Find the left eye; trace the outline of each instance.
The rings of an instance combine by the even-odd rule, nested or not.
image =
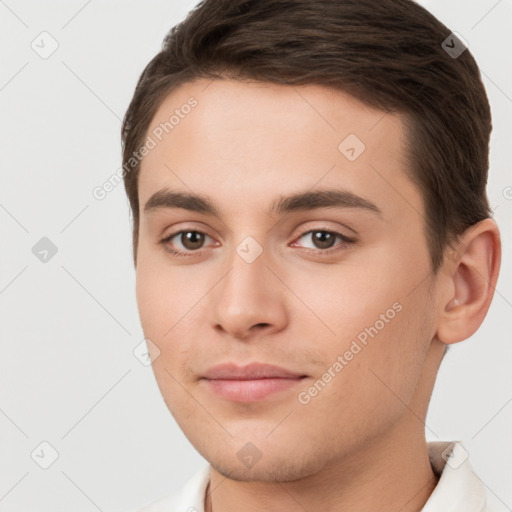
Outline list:
[[[312,242],[315,246],[310,248],[314,250],[319,250],[322,252],[326,252],[326,250],[332,248],[337,238],[343,243],[337,245],[340,246],[348,245],[356,241],[346,236],[341,233],[324,230],[310,230],[300,236],[298,240],[303,239],[301,238],[309,237]]]

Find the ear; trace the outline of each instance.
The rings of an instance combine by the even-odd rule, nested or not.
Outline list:
[[[446,344],[452,344],[468,338],[475,333],[485,318],[495,291],[501,260],[501,245],[499,229],[493,219],[487,218],[472,226],[462,234],[456,245],[456,249],[452,250],[443,265],[443,280],[446,284],[444,296],[440,305],[440,316],[438,325],[437,336],[440,341]]]

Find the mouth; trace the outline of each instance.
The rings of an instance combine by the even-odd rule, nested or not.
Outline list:
[[[212,367],[201,379],[209,391],[222,398],[234,402],[243,402],[247,403],[261,401],[271,396],[285,391],[299,385],[308,376],[277,366],[259,363],[255,363],[242,367],[230,363]]]

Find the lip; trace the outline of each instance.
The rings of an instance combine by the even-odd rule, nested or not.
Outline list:
[[[244,366],[239,366],[233,363],[226,363],[215,366],[206,371],[202,377],[211,380],[249,380],[269,378],[297,378],[305,376],[304,374],[292,371],[275,365],[255,362]]]
[[[201,378],[205,383],[210,391],[225,399],[236,402],[253,402],[265,399],[271,395],[295,386],[308,376],[278,366],[256,362],[245,366],[238,366],[232,363],[223,364],[212,367]]]

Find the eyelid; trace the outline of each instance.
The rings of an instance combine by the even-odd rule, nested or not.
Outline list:
[[[312,232],[326,232],[338,235],[343,238],[352,242],[356,242],[358,238],[357,234],[354,230],[347,227],[330,227],[326,225],[319,224],[319,221],[313,221],[309,222],[301,229],[300,234],[295,236],[295,239],[301,238],[303,236]],[[354,234],[350,235],[348,233],[349,231]]]
[[[330,255],[334,253],[340,252],[345,249],[349,246],[354,245],[357,241],[357,239],[348,236],[341,232],[334,229],[324,228],[320,227],[319,229],[315,227],[307,229],[297,236],[296,235],[295,240],[292,244],[292,246],[296,244],[296,242],[305,236],[311,233],[317,232],[321,232],[328,233],[333,235],[340,240],[340,243],[331,247],[325,249],[303,248],[306,251],[318,255]]]

